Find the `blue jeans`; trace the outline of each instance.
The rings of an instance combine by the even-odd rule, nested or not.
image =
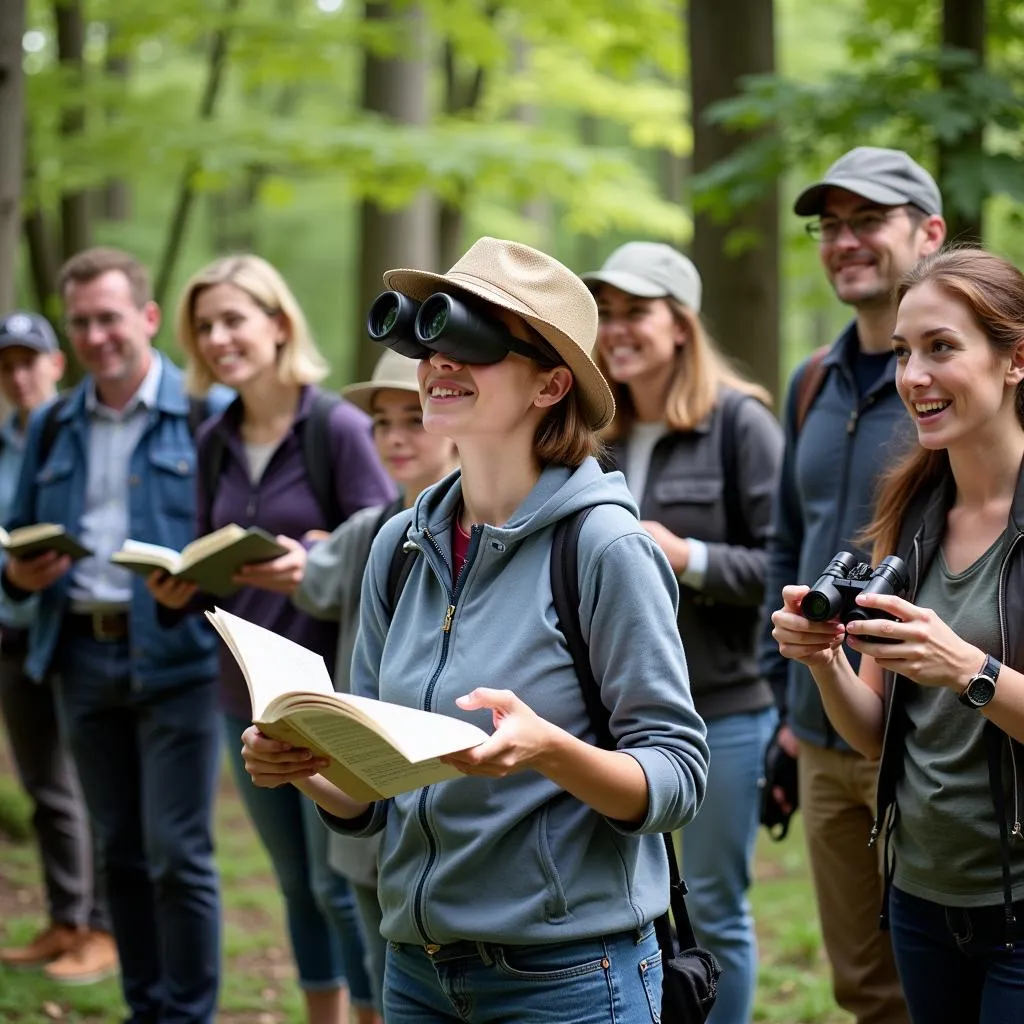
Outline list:
[[[453,1022],[488,1024],[657,1024],[660,1020],[662,973],[661,955],[652,925],[636,932],[554,945],[520,946],[465,942],[439,947],[432,956],[421,946],[388,943],[385,973],[384,1014],[387,1024],[449,1024]]]
[[[366,951],[366,965],[374,991],[374,1006],[378,1011],[382,1010],[382,998],[387,944],[380,933],[382,914],[376,886],[369,886],[357,883],[350,879],[349,883],[355,900],[362,935]]]
[[[714,953],[722,965],[723,973],[716,1004],[709,1018],[710,1024],[746,1024],[751,1020],[757,981],[758,949],[748,895],[752,862],[759,823],[759,781],[762,775],[765,750],[778,720],[775,707],[756,712],[730,715],[707,722],[707,739],[711,755],[705,800],[696,818],[682,831],[682,873],[688,887],[687,906],[698,942]]]
[[[97,852],[104,873],[115,940],[119,951],[124,997],[131,1011],[130,1024],[206,1024],[214,1020],[219,979],[220,943],[220,908],[218,882],[213,858],[212,813],[219,767],[219,742],[214,681],[208,678],[151,694],[133,685],[126,641],[101,642],[77,636],[64,638],[59,673],[59,705],[94,830]]]
[[[890,896],[890,926],[896,963],[910,1015],[915,1024],[933,1024],[947,1020],[959,1024],[1019,1024],[1024,1018],[1024,900],[1014,904],[1016,922],[1010,934],[1015,947],[1007,952],[1003,905],[974,908],[950,908],[909,894],[893,887]]]
[[[316,805],[291,785],[272,789],[255,787],[246,772],[240,755],[240,736],[250,723],[225,714],[224,722],[232,767],[243,803],[269,856],[284,898],[288,928],[301,987],[307,991],[329,991],[347,984],[353,1005],[372,1006],[373,994],[364,964],[364,950],[354,901],[346,878],[330,869],[327,856],[329,832],[317,814]]]

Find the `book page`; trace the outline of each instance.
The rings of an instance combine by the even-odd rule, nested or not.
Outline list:
[[[335,691],[323,657],[271,631],[218,608],[205,614],[228,646],[241,668],[249,689],[254,721],[259,719],[270,702],[285,693],[299,692],[334,695]]]
[[[386,797],[448,779],[458,777],[460,773],[454,768],[435,759],[412,765],[384,739],[357,721],[327,710],[311,710],[291,713],[290,719],[325,754],[343,763],[347,769],[362,779],[375,791]]]
[[[49,540],[62,535],[65,533],[64,527],[54,523],[40,523],[15,529],[8,534],[7,542],[11,545],[26,545],[39,540]]]
[[[232,523],[190,542],[181,552],[181,568],[187,568],[214,552],[229,546],[237,541],[246,534],[246,530],[237,524]]]
[[[160,545],[127,539],[118,552],[111,556],[111,561],[117,561],[119,555],[124,556],[126,561],[144,561],[163,568],[172,573],[178,568],[179,554],[173,549]]]

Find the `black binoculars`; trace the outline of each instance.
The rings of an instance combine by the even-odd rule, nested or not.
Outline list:
[[[556,352],[539,337],[536,346],[515,337],[502,321],[470,307],[461,299],[444,292],[434,293],[421,303],[397,291],[386,291],[375,299],[368,314],[367,329],[370,338],[407,357],[419,360],[428,359],[436,352],[465,364],[488,365],[499,362],[513,351],[549,368],[559,365],[561,361]]]
[[[897,556],[886,556],[874,570],[869,563],[861,562],[850,552],[842,551],[835,555],[801,603],[801,611],[806,618],[813,621],[826,621],[837,619],[843,623],[873,619],[885,619],[900,621],[894,616],[877,609],[862,608],[855,603],[860,593],[904,596],[909,586],[909,577],[904,562]],[[871,642],[896,643],[900,641],[885,637],[871,636]]]

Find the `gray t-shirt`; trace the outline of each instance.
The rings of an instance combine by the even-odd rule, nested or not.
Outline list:
[[[904,771],[896,790],[898,816],[893,838],[895,858],[894,884],[911,895],[952,906],[972,907],[1003,903],[1001,846],[992,798],[983,730],[987,720],[978,712],[960,704],[956,693],[944,687],[912,686],[905,705],[910,722],[905,744]],[[915,604],[931,609],[964,640],[999,658],[1001,648],[997,597],[1000,568],[1010,542],[1006,533],[963,573],[951,574],[940,551],[920,584]],[[1010,864],[1014,900],[1024,897],[1024,857],[1016,856]]]

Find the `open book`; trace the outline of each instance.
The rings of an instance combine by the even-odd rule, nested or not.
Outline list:
[[[369,698],[335,692],[323,658],[288,639],[220,609],[205,613],[234,656],[248,684],[254,722],[266,736],[302,747],[332,759],[331,765],[320,773],[356,800],[372,801],[459,776],[459,772],[437,758],[478,745],[489,737],[484,731],[464,720]]]
[[[8,532],[0,527],[0,545],[9,555],[19,558],[27,558],[50,551],[69,555],[74,561],[94,554],[60,524],[41,523],[18,528]]]
[[[231,578],[243,565],[272,559],[286,553],[287,549],[268,533],[256,527],[244,528],[234,523],[190,542],[179,552],[167,547],[129,539],[110,558],[111,562],[147,577],[156,569],[162,569],[170,575],[198,584],[202,591],[217,596],[227,596],[239,589]]]

